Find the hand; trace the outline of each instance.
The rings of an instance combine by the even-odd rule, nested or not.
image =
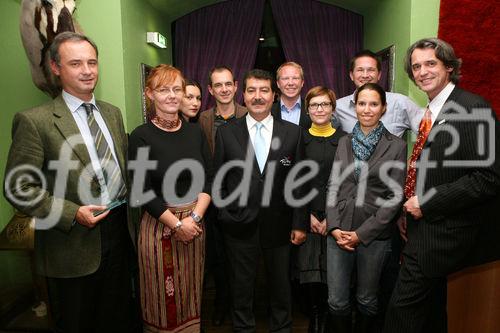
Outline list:
[[[103,219],[109,214],[109,210],[106,210],[107,206],[89,205],[84,206],[80,206],[77,211],[75,217],[76,222],[88,228],[94,228],[97,224],[97,223]],[[104,211],[104,212],[96,216],[93,214],[100,211]]]
[[[290,241],[291,239],[292,244],[297,245],[301,245],[306,239],[306,233],[302,230],[295,229],[291,231],[291,236]]]
[[[176,240],[184,242],[186,244],[190,242],[196,237],[200,236],[201,235],[203,231],[199,225],[192,219],[193,218],[189,216],[181,220],[182,224],[182,226],[174,233],[174,237]]]
[[[337,240],[337,244],[338,244],[340,248],[349,251],[353,252],[358,245],[359,245],[360,241],[355,231],[343,231],[338,229],[336,229],[340,231],[340,239]]]
[[[326,235],[326,219],[320,222],[315,216],[311,214],[310,217],[310,224],[311,232],[316,233],[323,235]]]
[[[403,206],[404,210],[413,216],[415,220],[417,220],[423,217],[423,215],[421,211],[417,196],[412,196],[407,200]]]
[[[331,231],[332,238],[333,236],[337,242],[342,240],[342,231],[339,229],[335,229]]]
[[[397,225],[400,233],[401,238],[406,242],[408,241],[407,234],[407,227],[406,214],[404,213],[402,213],[397,221]]]

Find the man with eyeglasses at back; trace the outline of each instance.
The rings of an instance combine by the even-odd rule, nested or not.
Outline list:
[[[388,131],[397,136],[402,137],[406,130],[410,129],[416,134],[418,131],[418,127],[423,115],[423,110],[414,103],[411,99],[404,95],[390,92],[386,92],[387,104],[387,109],[381,120]],[[381,62],[377,55],[369,50],[363,50],[354,55],[350,62],[350,77],[357,88],[366,83],[378,83],[381,77]],[[351,133],[357,120],[353,93],[337,100],[336,112],[334,113],[334,117],[340,124],[344,131]]]

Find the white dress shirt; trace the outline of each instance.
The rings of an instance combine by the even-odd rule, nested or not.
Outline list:
[[[274,122],[272,117],[270,113],[266,118],[259,122],[264,126],[262,126],[261,133],[265,141],[265,149],[267,153],[266,158],[268,157],[272,139],[273,127]],[[246,116],[246,122],[249,135],[251,142],[254,147],[254,141],[257,128],[255,126],[257,122],[253,117],[252,118],[249,112]]]
[[[63,90],[62,96],[76,123],[88,152],[91,161],[91,165],[98,179],[101,189],[101,202],[106,205],[110,200],[106,184],[101,167],[100,161],[96,149],[94,140],[87,122],[87,114],[85,108],[81,105],[85,102]],[[96,121],[100,128],[107,143],[110,148],[117,166],[119,165],[111,135],[104,121],[96,104],[94,95],[89,103],[93,105],[94,109],[93,113]]]
[[[407,129],[412,130],[414,134],[418,133],[419,124],[424,114],[424,110],[415,104],[411,99],[404,95],[390,92],[386,92],[386,97],[387,109],[380,119],[389,132],[401,138]],[[354,97],[354,93],[336,100],[336,109],[334,116],[340,123],[342,130],[351,133],[357,121],[358,121],[355,109]]]
[[[429,102],[428,107],[431,112],[431,117],[433,126],[437,117],[441,111],[444,105],[451,94],[456,85],[451,82],[449,82],[442,91]]]

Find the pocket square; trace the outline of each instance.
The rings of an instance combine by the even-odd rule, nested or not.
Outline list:
[[[440,125],[446,122],[446,119],[443,119],[439,121],[438,124],[439,125]]]
[[[292,162],[290,157],[288,156],[285,157],[280,160],[280,163],[284,166],[291,166]]]

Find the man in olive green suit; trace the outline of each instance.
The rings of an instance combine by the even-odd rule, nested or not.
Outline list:
[[[12,132],[12,142],[7,163],[4,189],[6,198],[18,210],[36,218],[35,245],[35,257],[37,273],[47,277],[51,312],[58,332],[127,332],[133,330],[133,308],[130,267],[132,244],[127,226],[125,174],[125,167],[127,139],[119,109],[107,103],[95,100],[93,93],[98,77],[97,46],[85,36],[65,31],[56,37],[50,49],[50,63],[52,72],[59,78],[63,91],[57,98],[41,106],[17,113],[14,118]]]

